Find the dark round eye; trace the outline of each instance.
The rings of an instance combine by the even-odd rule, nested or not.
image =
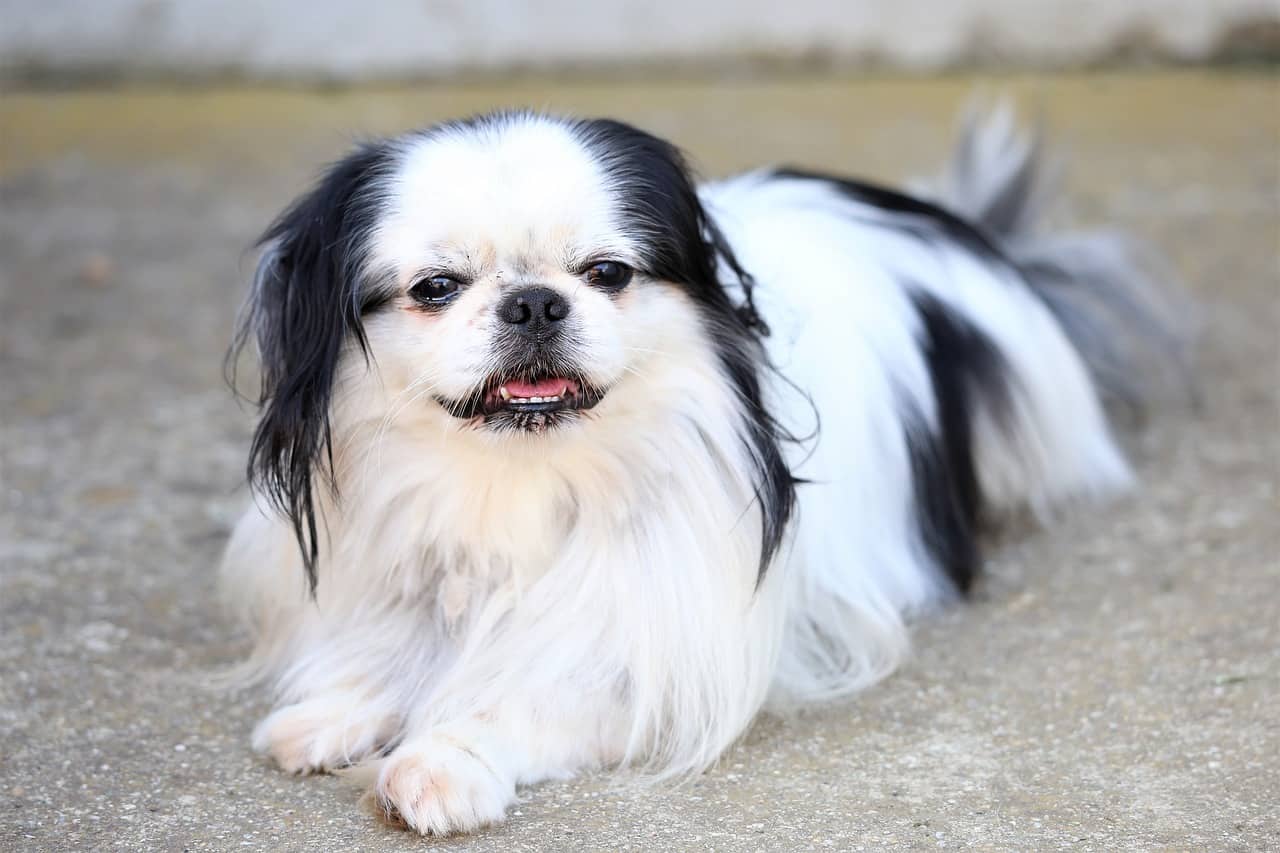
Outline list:
[[[619,289],[628,284],[632,277],[633,273],[632,269],[625,265],[614,261],[603,261],[594,264],[587,269],[585,273],[587,282],[592,285],[607,289]]]
[[[419,281],[410,288],[410,294],[415,300],[427,304],[440,304],[448,301],[455,296],[460,286],[458,281],[447,276],[433,276]]]

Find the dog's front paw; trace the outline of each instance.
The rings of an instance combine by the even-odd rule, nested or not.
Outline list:
[[[328,771],[358,762],[377,751],[394,735],[396,722],[394,717],[349,694],[333,694],[282,707],[267,716],[256,728],[253,737],[253,749],[269,754],[284,771],[301,774]]]
[[[465,742],[439,733],[405,742],[382,762],[372,793],[373,801],[381,816],[393,823],[406,826],[425,835],[444,835],[467,832],[501,821],[515,797],[514,780],[482,757],[481,753]]]

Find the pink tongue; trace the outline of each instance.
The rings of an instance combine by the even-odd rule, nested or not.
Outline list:
[[[564,378],[553,378],[532,382],[526,382],[515,380],[505,383],[505,387],[511,396],[520,398],[535,397],[560,396],[565,390],[568,383]]]

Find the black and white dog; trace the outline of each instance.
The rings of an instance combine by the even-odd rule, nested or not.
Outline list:
[[[1067,502],[1106,497],[1130,486],[1131,474],[1109,431],[1103,400],[1142,391],[1126,368],[1137,333],[1165,334],[1147,308],[1150,278],[1114,235],[1041,236],[1035,229],[1042,188],[1035,147],[1002,108],[967,122],[949,170],[915,196],[854,180],[789,169],[763,170],[698,186],[673,145],[623,123],[504,111],[362,146],[336,165],[269,228],[239,343],[254,340],[262,363],[262,410],[249,461],[257,500],[236,528],[225,559],[225,583],[257,635],[252,674],[274,686],[279,706],[258,726],[253,742],[289,772],[355,767],[384,813],[425,834],[465,831],[502,819],[519,785],[604,765],[670,776],[710,766],[763,707],[846,695],[890,673],[906,651],[908,618],[968,588],[979,563],[975,539],[980,523],[1026,509],[1041,517]]]

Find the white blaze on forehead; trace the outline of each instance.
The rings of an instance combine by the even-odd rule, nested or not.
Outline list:
[[[625,259],[633,256],[632,245],[617,231],[614,207],[603,170],[567,127],[546,118],[521,116],[476,126],[452,128],[408,140],[402,163],[391,183],[388,211],[373,237],[374,262],[399,270],[403,277],[435,263],[470,263],[469,274],[492,272],[481,268],[495,262],[503,267],[517,261],[560,264],[584,260],[575,253],[611,252]]]

